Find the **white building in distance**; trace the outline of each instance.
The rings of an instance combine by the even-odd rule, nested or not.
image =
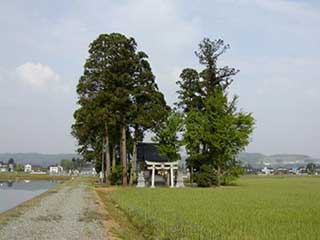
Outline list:
[[[261,172],[266,175],[268,175],[273,174],[274,170],[273,169],[269,167],[270,168],[266,167],[263,167],[265,168],[261,169]]]
[[[0,161],[0,172],[7,172],[8,170],[8,165]]]
[[[50,166],[49,169],[49,174],[54,174],[52,175],[56,174],[60,174],[63,173],[63,167],[59,165],[57,166]]]
[[[31,164],[27,164],[25,165],[24,166],[24,172],[28,173],[32,172],[32,168]]]

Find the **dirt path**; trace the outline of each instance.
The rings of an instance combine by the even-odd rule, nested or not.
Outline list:
[[[23,214],[13,219],[7,224],[0,229],[0,239],[7,240],[66,240],[103,240],[107,239],[104,222],[104,217],[99,208],[99,204],[94,193],[85,182],[76,181],[72,183],[66,184],[62,187],[41,199],[40,203],[30,208]]]

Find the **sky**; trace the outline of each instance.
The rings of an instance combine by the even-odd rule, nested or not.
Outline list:
[[[243,111],[252,113],[256,120],[255,130],[246,151],[268,154],[283,153],[297,153],[320,157],[320,97],[319,93],[320,87],[320,43],[320,5],[319,1],[267,0],[139,0],[132,1],[120,0],[65,1],[37,0],[21,1],[17,0],[0,1],[0,152],[73,153],[76,149],[76,142],[70,134],[74,111],[77,107],[76,85],[83,71],[83,65],[88,55],[88,45],[101,33],[119,32],[135,38],[139,49],[147,53],[159,87],[164,93],[169,104],[176,102],[176,82],[182,69],[188,67],[202,69],[193,53],[198,49],[198,44],[205,36],[214,39],[221,38],[232,46],[220,59],[219,66],[226,65],[240,69],[229,91],[239,96],[239,108]]]

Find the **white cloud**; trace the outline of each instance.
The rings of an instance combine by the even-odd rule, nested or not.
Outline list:
[[[311,5],[307,4],[307,3],[302,1],[298,2],[296,2],[285,0],[256,0],[256,4],[262,8],[278,13],[283,14],[296,18],[303,17],[310,18],[319,19],[319,16],[316,11],[313,10]]]
[[[45,88],[53,84],[56,84],[60,82],[60,76],[56,73],[47,65],[42,64],[40,63],[36,63],[28,62],[26,63],[21,65],[16,68],[16,73],[19,79],[20,80],[34,87],[41,88]]]
[[[66,1],[61,1],[57,4],[40,4],[35,0],[24,6],[17,0],[0,3],[0,25],[4,32],[0,49],[3,57],[0,61],[0,113],[10,117],[0,119],[0,151],[22,151],[33,151],[36,145],[37,151],[54,151],[55,142],[44,142],[40,148],[37,139],[19,144],[22,131],[30,131],[25,136],[47,134],[47,115],[57,123],[50,134],[56,134],[58,130],[61,136],[60,149],[73,149],[73,141],[69,140],[70,124],[76,100],[75,86],[82,71],[89,44],[99,33],[121,32],[136,39],[139,49],[147,53],[159,86],[170,104],[176,100],[176,82],[182,69],[186,67],[199,68],[198,62],[193,53],[198,43],[204,36],[212,38],[223,37],[233,48],[221,58],[221,65],[233,66],[241,70],[230,91],[240,96],[239,104],[246,111],[252,111],[257,120],[257,127],[250,150],[268,153],[297,151],[320,156],[320,151],[315,140],[305,140],[306,136],[315,139],[320,138],[318,103],[320,99],[319,91],[320,87],[318,68],[320,61],[319,43],[320,39],[320,21],[319,6],[311,1],[281,0],[248,0],[178,1],[165,0],[113,1],[77,1],[72,4]],[[28,116],[29,125],[18,127],[10,119],[20,119],[30,112],[32,108],[32,116]],[[13,136],[16,130],[15,142],[8,143],[7,136]]]

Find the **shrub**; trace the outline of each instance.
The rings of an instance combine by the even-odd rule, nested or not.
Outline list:
[[[195,173],[195,177],[194,179],[198,186],[201,187],[211,187],[212,185],[216,185],[216,172],[213,166],[211,165],[205,164],[201,166],[199,172]]]
[[[122,166],[120,165],[117,166],[112,168],[112,170],[110,176],[108,176],[108,178],[110,182],[111,185],[121,185],[122,183]]]
[[[245,172],[244,168],[239,165],[236,165],[228,169],[223,173],[222,180],[222,185],[227,185],[231,184],[231,182],[235,181],[239,176],[244,174]]]

